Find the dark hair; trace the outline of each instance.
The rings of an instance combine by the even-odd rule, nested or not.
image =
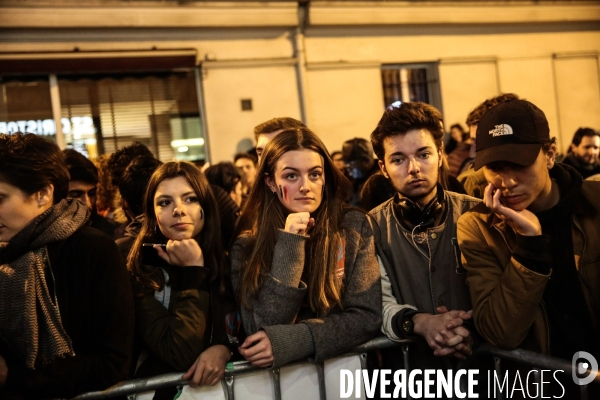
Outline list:
[[[467,126],[477,125],[483,116],[488,110],[501,103],[515,100],[519,100],[519,96],[513,93],[507,93],[487,99],[482,103],[473,109],[469,114],[466,120]]]
[[[342,155],[342,152],[338,150],[339,151],[335,151],[330,154],[331,159],[333,160],[333,158],[337,155]]]
[[[250,235],[250,242],[246,249],[245,266],[241,269],[239,291],[239,297],[242,306],[249,308],[249,298],[257,296],[262,285],[265,274],[270,271],[278,230],[284,227],[286,217],[289,212],[267,186],[263,177],[274,176],[277,162],[286,152],[307,149],[320,154],[324,161],[325,188],[322,203],[314,213],[315,224],[306,245],[306,260],[305,271],[308,282],[308,301],[312,310],[325,313],[335,305],[341,306],[342,285],[336,278],[337,255],[341,241],[342,222],[345,211],[344,202],[352,192],[350,182],[334,165],[325,146],[319,138],[305,126],[297,129],[283,131],[267,144],[257,174],[257,182],[253,187],[237,228],[236,237],[243,233]]]
[[[255,138],[258,142],[258,136],[262,134],[267,134],[272,133],[276,131],[300,128],[306,128],[306,125],[300,121],[290,117],[281,117],[277,118],[273,118],[256,126],[254,129]]]
[[[348,140],[344,142],[341,150],[343,160],[346,162],[361,160],[373,160],[373,150],[370,142],[363,138],[354,138]]]
[[[375,153],[380,160],[384,160],[385,153],[383,143],[386,138],[398,135],[403,135],[412,130],[417,129],[427,129],[431,134],[438,150],[442,150],[444,132],[442,115],[436,108],[428,104],[420,102],[404,102],[397,106],[391,106],[387,108],[374,131],[371,134],[371,141]]]
[[[154,210],[154,196],[159,184],[164,180],[179,177],[184,177],[193,189],[204,211],[205,225],[201,232],[194,238],[200,246],[204,254],[205,266],[211,270],[211,279],[215,280],[219,276],[223,266],[223,252],[221,242],[220,222],[217,204],[207,180],[200,170],[191,163],[183,162],[168,162],[158,167],[151,177],[144,198],[143,213],[145,217],[139,234],[134,243],[127,259],[128,268],[136,279],[146,291],[151,291],[161,290],[164,286],[165,282],[163,273],[158,268],[142,264],[142,242],[157,243],[164,240],[159,228]]]
[[[123,199],[126,201],[129,208],[134,216],[142,215],[143,210],[144,195],[153,172],[163,163],[153,157],[139,156],[132,160],[125,170],[119,183],[119,190]]]
[[[572,139],[572,144],[576,146],[579,146],[583,138],[584,137],[588,136],[586,137],[600,136],[600,132],[588,127],[580,127],[575,133]]]
[[[465,131],[461,124],[457,123],[450,126],[450,131],[455,128],[459,130],[461,133],[461,140],[464,141],[469,137],[469,133]]]
[[[234,163],[238,161],[240,159],[249,159],[256,167],[258,163],[258,157],[257,159],[256,155],[252,154],[245,152],[247,153],[237,153],[234,157]]]
[[[140,156],[154,157],[151,151],[143,144],[136,141],[130,145],[122,148],[111,155],[108,161],[107,165],[110,171],[111,181],[114,186],[119,186],[119,182],[122,176],[124,171],[131,161],[137,157]]]
[[[64,155],[57,145],[35,134],[17,132],[12,134],[0,134],[0,180],[18,188],[27,195],[32,195],[50,184],[54,186],[53,199],[53,205],[67,197],[69,181],[69,172],[66,167]]]
[[[89,184],[96,185],[98,182],[98,170],[93,162],[77,151],[72,149],[65,149],[63,152],[65,156],[65,160],[70,176],[70,181],[81,181]]]
[[[236,185],[241,181],[241,176],[239,170],[231,162],[222,162],[208,167],[204,172],[205,176],[210,184],[216,185],[224,189],[228,194],[235,190]]]
[[[556,137],[552,137],[544,142],[542,145],[542,149],[545,154],[549,152],[553,145],[556,145]]]

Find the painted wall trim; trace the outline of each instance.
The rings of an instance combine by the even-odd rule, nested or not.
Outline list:
[[[446,3],[434,2],[423,3],[386,1],[369,2],[337,1],[335,2],[317,2],[311,3],[310,12],[310,21],[312,26],[323,25],[370,25],[403,24],[409,25],[438,23],[451,24],[475,23],[479,24],[560,22],[569,21],[600,21],[600,4],[571,2],[546,4],[534,2],[469,2]]]
[[[266,3],[261,4],[249,3],[220,4],[192,6],[117,7],[113,6],[107,7],[6,7],[0,8],[0,25],[4,28],[76,28],[80,27],[93,28],[112,28],[123,27],[136,28],[159,27],[248,27],[297,26],[297,4],[293,2]]]

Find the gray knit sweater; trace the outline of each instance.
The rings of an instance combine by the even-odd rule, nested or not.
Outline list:
[[[338,355],[370,339],[377,334],[381,323],[381,297],[380,274],[375,254],[373,233],[365,215],[356,211],[350,211],[345,215],[342,233],[345,242],[343,280],[342,309],[335,307],[324,318],[311,312],[306,316],[304,304],[308,286],[301,280],[305,262],[305,246],[310,237],[279,231],[270,273],[265,276],[259,295],[251,300],[252,310],[242,308],[241,312],[245,330],[249,335],[261,330],[266,331],[273,347],[274,361],[273,367],[279,367],[295,360],[312,356],[318,361]],[[243,266],[245,249],[251,238],[243,234],[235,242],[230,253],[232,266],[232,280],[235,292],[238,292],[240,270]]]

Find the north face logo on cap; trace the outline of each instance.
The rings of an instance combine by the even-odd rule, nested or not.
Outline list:
[[[507,124],[502,124],[500,125],[495,125],[495,128],[489,131],[489,134],[495,137],[498,136],[508,135],[512,135],[513,134],[513,130],[511,126]]]

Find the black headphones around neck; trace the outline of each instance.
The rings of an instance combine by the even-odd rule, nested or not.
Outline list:
[[[411,223],[414,227],[418,227],[424,229],[432,226],[435,224],[435,220],[439,213],[443,211],[444,197],[444,193],[442,187],[438,183],[437,191],[437,195],[421,210],[417,203],[408,198],[400,196],[398,193],[399,199],[396,203],[397,206],[403,219]]]

